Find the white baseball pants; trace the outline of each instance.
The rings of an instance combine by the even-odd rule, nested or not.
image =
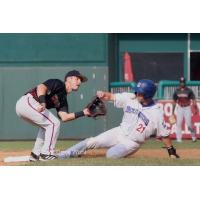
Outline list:
[[[124,134],[121,128],[122,127],[116,127],[101,134],[95,137],[92,137],[80,142],[77,144],[66,150],[61,152],[58,156],[63,159],[76,156],[88,149],[99,148],[110,148],[107,150],[106,157],[109,158],[121,158],[126,156],[137,151],[140,147],[140,143],[135,142],[126,136]]]
[[[39,129],[36,141],[34,147],[32,151],[37,155],[41,154],[40,153],[49,155],[50,154],[54,154],[55,145],[59,134],[60,128],[60,123],[59,119],[52,114],[48,109],[46,109],[42,112],[41,113],[37,111],[37,107],[39,106],[39,102],[36,101],[31,94],[28,94],[23,96],[17,101],[16,106],[16,112],[18,116],[26,121],[39,127]]]
[[[182,126],[183,118],[185,119],[185,123],[187,124],[189,130],[190,130],[192,137],[193,140],[197,139],[196,138],[196,134],[192,126],[192,122],[191,120],[192,116],[191,107],[192,106],[182,107],[178,105],[177,108],[177,129],[176,133],[177,141],[181,141],[182,139]]]

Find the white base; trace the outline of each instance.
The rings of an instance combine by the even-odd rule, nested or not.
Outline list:
[[[8,163],[9,162],[28,162],[30,157],[31,156],[11,156],[4,158],[4,162]]]

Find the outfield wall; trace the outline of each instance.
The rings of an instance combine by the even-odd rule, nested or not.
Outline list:
[[[0,91],[1,95],[0,100],[0,140],[31,139],[35,139],[37,132],[37,128],[30,125],[18,118],[15,112],[15,106],[16,102],[27,90],[50,78],[57,78],[63,80],[65,75],[69,70],[76,69],[88,77],[88,82],[83,84],[78,92],[72,93],[68,96],[69,108],[70,112],[79,111],[83,109],[95,94],[97,90],[108,90],[108,59],[107,34],[0,34]],[[106,130],[106,126],[105,119],[101,119],[97,121],[90,119],[82,118],[75,121],[64,123],[62,122],[60,138],[82,138],[97,134],[97,132],[104,131]]]
[[[163,109],[164,113],[164,118],[168,127],[170,128],[171,132],[171,137],[173,138],[177,137],[175,136],[176,130],[176,124],[172,125],[169,122],[169,118],[173,113],[173,105],[174,101],[172,100],[159,100],[158,103],[159,106]],[[200,137],[200,114],[199,116],[200,110],[200,100],[197,100],[198,113],[196,114],[195,114],[193,106],[191,106],[192,112],[192,123],[198,137],[199,139]],[[189,131],[187,126],[184,120],[183,119],[182,128],[182,132],[183,138],[191,138],[191,132]],[[175,110],[175,116],[176,114],[176,108]]]
[[[25,122],[18,118],[15,111],[15,105],[17,101],[26,91],[39,83],[44,81],[49,78],[57,78],[62,80],[64,75],[68,70],[72,70],[74,67],[58,67],[54,68],[50,67],[37,67],[37,69],[28,67],[11,67],[7,68],[0,68],[0,73],[1,79],[0,86],[0,93],[3,94],[0,99],[0,108],[1,112],[0,119],[1,123],[0,130],[0,139],[4,140],[11,139],[32,139],[36,137],[37,129]],[[82,84],[79,90],[68,95],[69,110],[72,112],[82,110],[96,93],[97,90],[107,90],[108,85],[107,68],[105,67],[84,67],[84,70],[80,67],[75,68],[88,76],[88,82]],[[61,129],[61,133],[60,138],[83,138],[92,135],[96,134],[97,131],[104,131],[106,128],[104,119],[96,121],[91,119],[81,118],[80,119],[66,123],[62,123]],[[56,114],[54,110],[51,111]]]

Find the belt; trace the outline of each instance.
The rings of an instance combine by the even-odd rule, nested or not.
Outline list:
[[[189,104],[185,105],[178,105],[181,107],[187,107],[191,105]]]
[[[39,102],[39,99],[36,92],[35,91],[31,91],[26,93],[27,94],[31,94],[34,99],[38,102]]]

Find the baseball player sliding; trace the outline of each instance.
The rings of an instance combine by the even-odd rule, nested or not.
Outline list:
[[[191,133],[192,137],[192,141],[195,142],[197,141],[196,134],[194,128],[192,127],[192,123],[191,119],[192,115],[191,108],[191,103],[193,104],[195,111],[196,114],[198,110],[198,108],[196,104],[195,96],[192,90],[186,86],[185,78],[183,77],[181,77],[179,81],[180,85],[179,88],[176,89],[173,95],[173,99],[175,103],[173,110],[174,113],[175,109],[175,104],[177,108],[176,112],[177,111],[176,117],[177,119],[177,125],[176,136],[177,142],[182,142],[182,132],[181,134],[182,128],[182,123],[184,117],[185,119],[185,121]]]
[[[16,112],[19,117],[25,120],[34,125],[38,125],[39,129],[36,141],[33,149],[30,156],[30,161],[47,160],[52,160],[56,158],[54,150],[57,139],[59,134],[60,128],[60,120],[64,122],[70,121],[89,114],[89,112],[87,108],[82,111],[78,112],[70,113],[68,111],[68,104],[66,96],[72,92],[78,90],[82,82],[86,82],[87,80],[86,76],[81,75],[79,71],[74,70],[68,72],[65,77],[64,82],[60,80],[56,79],[50,79],[41,84],[34,88],[29,91],[17,101],[16,106]],[[55,108],[57,112],[59,119],[52,114],[48,109]]]
[[[167,128],[163,119],[162,111],[155,103],[152,99],[156,91],[156,87],[153,81],[146,79],[139,81],[134,89],[135,93],[129,93],[113,94],[108,92],[98,91],[97,95],[100,99],[109,101],[113,101],[115,106],[123,109],[124,113],[121,124],[119,126],[100,134],[100,135],[86,139],[68,149],[61,151],[58,155],[59,158],[64,159],[71,157],[75,157],[84,152],[85,150],[93,148],[108,148],[106,155],[107,158],[121,158],[136,152],[145,141],[152,136],[156,135],[161,138],[165,145],[168,151],[170,157],[175,158],[179,158],[174,147],[173,148],[172,143],[169,137],[170,132]]]

